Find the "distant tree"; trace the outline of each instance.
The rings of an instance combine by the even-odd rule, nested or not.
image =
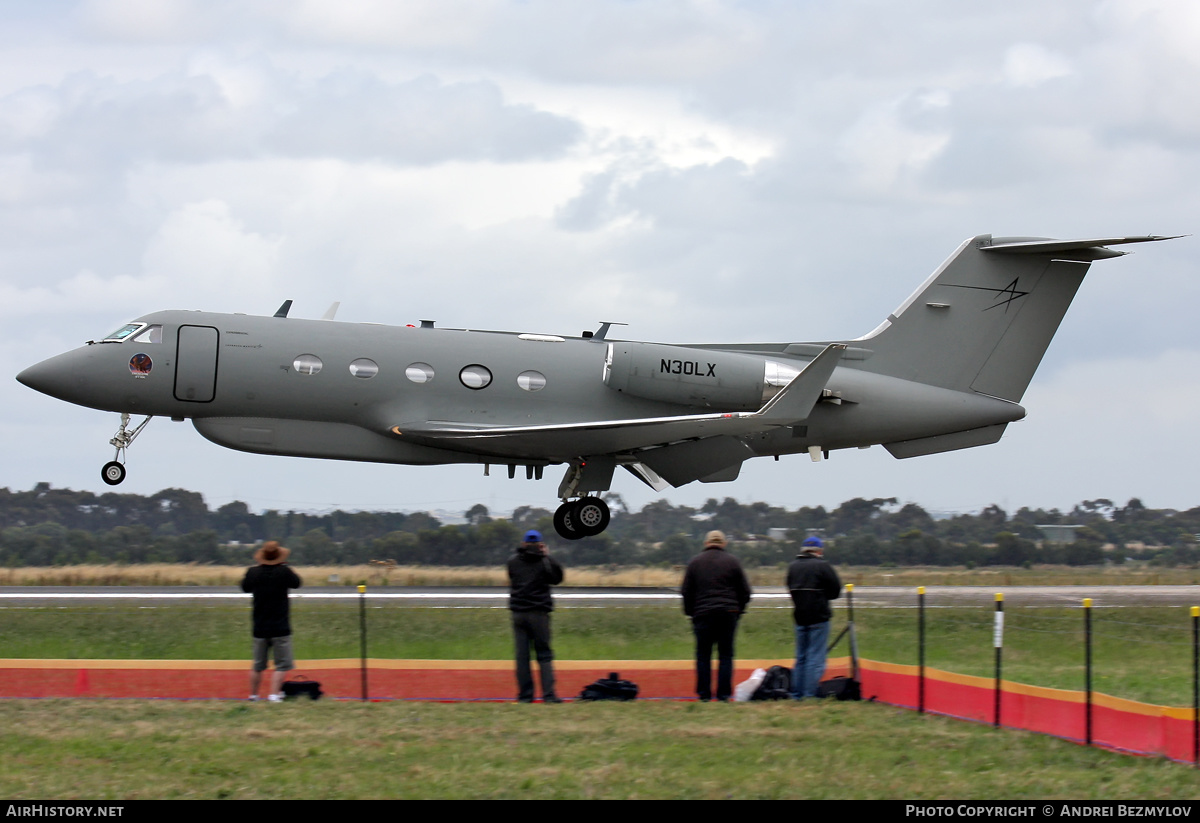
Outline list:
[[[488,508],[481,503],[477,503],[468,509],[465,514],[466,520],[473,526],[477,526],[491,521]]]

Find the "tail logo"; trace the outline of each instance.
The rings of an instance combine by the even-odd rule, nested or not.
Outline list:
[[[983,312],[999,307],[1003,307],[1006,314],[1010,305],[1020,298],[1026,296],[1030,292],[1017,289],[1019,278],[1015,278],[1003,289],[953,284],[946,285],[958,288],[987,291],[992,293],[994,297],[993,304],[984,308]]]

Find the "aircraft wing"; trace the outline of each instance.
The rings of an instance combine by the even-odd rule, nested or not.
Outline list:
[[[757,411],[718,413],[521,426],[487,426],[449,421],[417,421],[391,426],[392,435],[450,447],[453,441],[461,447],[472,444],[488,449],[488,440],[537,445],[539,451],[563,451],[568,454],[592,454],[609,453],[684,440],[727,435],[745,435],[768,428],[792,425],[806,420],[818,401],[846,346],[842,344],[830,344],[775,396]]]

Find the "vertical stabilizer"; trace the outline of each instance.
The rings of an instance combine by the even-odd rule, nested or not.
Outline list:
[[[1092,261],[1125,254],[1104,246],[1167,239],[1153,236],[1064,241],[1029,238],[994,238],[985,234],[965,241],[953,255],[877,329],[861,340],[874,354],[863,363],[862,369],[953,390],[971,391],[1019,402]]]

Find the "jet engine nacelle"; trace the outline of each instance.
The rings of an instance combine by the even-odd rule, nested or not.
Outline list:
[[[800,370],[786,364],[757,357],[713,350],[634,342],[616,342],[608,344],[603,381],[609,388],[641,398],[694,407],[717,408],[733,411],[756,411],[793,378]]]

